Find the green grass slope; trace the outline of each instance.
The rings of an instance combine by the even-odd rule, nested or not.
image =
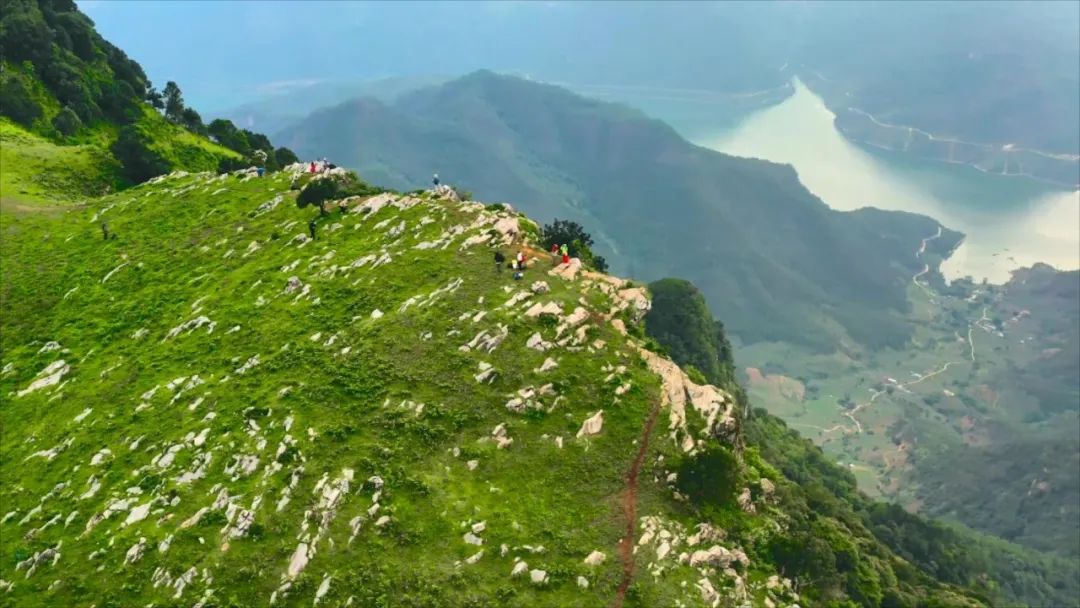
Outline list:
[[[783,580],[775,555],[791,519],[775,496],[801,492],[750,450],[743,461],[734,399],[724,390],[695,385],[669,361],[639,348],[643,290],[602,275],[553,276],[542,258],[519,283],[493,267],[490,244],[515,228],[526,242],[536,234],[535,224],[501,207],[390,195],[352,201],[352,212],[319,218],[317,240],[303,238],[312,212],[295,207],[288,173],[268,177],[172,175],[56,215],[7,213],[0,238],[2,333],[0,476],[0,595],[8,605],[258,605],[458,606],[594,606],[755,605],[876,605],[885,596],[968,606],[970,602],[919,573],[895,574],[903,563],[860,530],[830,517],[819,518],[856,572],[839,584]],[[102,240],[99,222],[107,220],[115,239]],[[619,552],[629,529],[636,553]],[[602,427],[585,424],[602,410]]]
[[[4,169],[0,172],[0,202],[9,207],[33,208],[44,205],[69,203],[119,190],[131,185],[122,175],[122,164],[111,151],[117,136],[115,127],[104,125],[83,132],[78,137],[65,140],[51,140],[27,130],[5,118],[0,118],[0,161]],[[143,109],[143,117],[133,123],[133,129],[147,142],[147,148],[160,158],[170,170],[202,171],[215,170],[222,158],[240,159],[240,155],[209,140],[170,123],[148,107]]]
[[[78,145],[60,145],[28,131],[6,119],[0,118],[0,184],[0,202],[6,206],[63,203],[82,197],[102,195],[115,185],[118,166],[106,148],[92,144]]]

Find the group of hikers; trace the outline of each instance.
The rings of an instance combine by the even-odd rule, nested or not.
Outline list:
[[[317,173],[322,173],[336,168],[336,165],[330,163],[326,157],[324,157],[320,160],[316,161],[311,161],[308,168],[308,173],[316,174]]]
[[[519,250],[514,259],[507,263],[506,257],[501,250],[496,249],[494,253],[495,268],[496,272],[502,272],[504,267],[508,267],[514,271],[513,278],[518,281],[524,277],[523,272],[527,267],[528,259],[525,254],[524,250]],[[567,245],[563,244],[553,244],[550,251],[554,266],[561,264],[568,264],[570,260],[569,249]]]

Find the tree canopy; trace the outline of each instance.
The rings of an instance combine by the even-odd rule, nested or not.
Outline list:
[[[609,269],[606,260],[601,256],[595,254],[591,248],[594,243],[592,236],[586,231],[582,225],[576,222],[556,218],[552,223],[543,226],[541,236],[545,249],[549,249],[554,245],[560,246],[567,245],[570,255],[580,258],[583,263],[601,272],[605,272]]]

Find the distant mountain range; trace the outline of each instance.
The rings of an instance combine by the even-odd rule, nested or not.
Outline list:
[[[429,76],[409,78],[385,78],[366,81],[319,81],[307,83],[299,83],[278,94],[230,108],[210,112],[211,117],[232,120],[238,127],[268,132],[277,132],[299,121],[318,108],[335,105],[352,98],[369,97],[390,103],[401,95],[423,87],[439,84],[450,79],[449,77]]]
[[[364,98],[322,110],[277,134],[276,139],[308,157],[325,155],[380,185],[408,190],[426,186],[434,173],[485,200],[512,200],[539,219],[566,218],[582,222],[597,235],[600,248],[618,269],[644,281],[672,275],[687,277],[700,287],[718,316],[742,341],[779,340],[830,350],[839,345],[903,345],[912,330],[898,319],[907,306],[904,293],[911,276],[923,268],[913,255],[921,239],[935,233],[939,224],[924,216],[867,209],[849,213],[833,211],[803,187],[791,167],[725,155],[689,144],[667,125],[624,106],[586,99],[560,88],[482,71],[442,85],[415,91],[391,103]],[[960,235],[948,231],[935,244],[948,251]]]
[[[679,128],[712,120],[714,128],[724,125],[725,117],[776,102],[790,93],[789,81],[796,76],[823,97],[844,134],[854,141],[927,159],[975,166],[989,172],[1025,175],[1072,187],[1080,181],[1080,10],[1075,3],[934,2],[930,3],[741,3],[682,5],[677,11],[642,3],[615,14],[599,5],[567,4],[549,12],[532,7],[521,11],[463,13],[460,7],[432,9],[475,19],[475,28],[502,40],[526,25],[544,35],[522,36],[505,42],[506,52],[477,61],[471,41],[439,35],[441,62],[418,67],[415,45],[394,54],[400,73],[463,73],[480,66],[549,82],[601,99],[629,103]],[[401,84],[434,84],[437,79],[412,78],[349,84],[326,81],[217,113],[243,126],[273,131],[317,109],[361,96],[391,97],[406,89]],[[591,53],[595,44],[604,44],[609,53]]]

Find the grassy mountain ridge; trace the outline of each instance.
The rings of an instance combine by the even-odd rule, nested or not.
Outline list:
[[[777,338],[830,350],[843,339],[852,344],[903,344],[911,332],[898,318],[907,305],[903,293],[910,276],[922,268],[911,255],[921,239],[934,233],[938,224],[921,216],[866,210],[850,213],[833,212],[801,186],[791,168],[756,160],[731,157],[693,146],[679,137],[671,128],[625,107],[581,98],[557,87],[482,72],[404,96],[392,105],[358,101],[322,111],[277,136],[305,154],[324,149],[337,163],[357,169],[377,183],[402,189],[425,185],[433,172],[490,200],[511,200],[540,219],[567,217],[597,228],[597,244],[617,270],[650,280],[675,274],[693,280],[733,334],[746,342]],[[940,242],[954,243],[960,236],[947,230]],[[670,246],[673,235],[681,246]]]
[[[520,284],[491,267],[489,241],[535,238],[536,226],[523,216],[473,203],[391,195],[352,200],[352,211],[320,219],[314,242],[303,237],[311,211],[296,209],[288,173],[259,180],[243,174],[177,176],[106,197],[56,217],[6,213],[2,243],[3,439],[0,446],[5,512],[2,569],[7,601],[20,605],[90,600],[101,605],[201,599],[221,605],[324,602],[369,605],[608,605],[626,576],[618,547],[626,532],[626,473],[640,447],[645,455],[632,498],[637,555],[625,605],[708,605],[724,599],[781,605],[878,604],[885,596],[908,606],[922,598],[948,606],[973,602],[900,562],[861,528],[823,514],[813,517],[849,560],[826,579],[783,583],[777,559],[800,559],[786,538],[791,516],[776,496],[800,497],[803,493],[751,450],[741,457],[733,397],[725,390],[693,385],[685,375],[637,346],[643,290],[604,275],[554,276],[542,258]],[[106,218],[118,238],[101,241],[95,223]],[[656,407],[661,411],[651,437],[644,424]],[[595,550],[605,555],[599,566],[582,563]]]

